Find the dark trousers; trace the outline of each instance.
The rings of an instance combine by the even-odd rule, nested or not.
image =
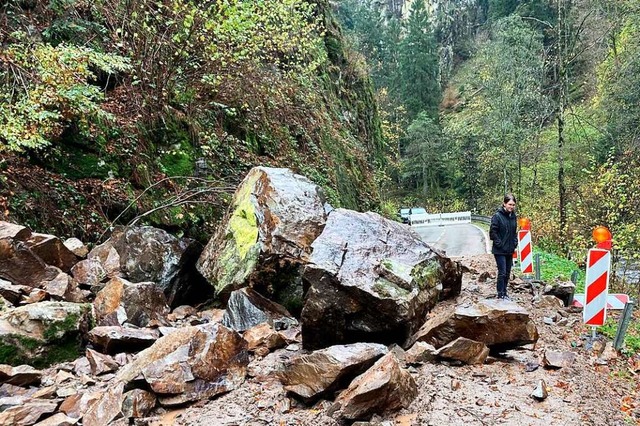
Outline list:
[[[506,255],[494,254],[497,266],[498,271],[497,278],[497,294],[499,298],[507,296],[507,287],[511,271],[512,263],[513,265],[512,255]]]

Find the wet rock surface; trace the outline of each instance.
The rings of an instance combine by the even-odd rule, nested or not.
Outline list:
[[[297,175],[286,169],[262,167],[256,167],[249,172],[236,191],[230,209],[219,229],[206,246],[197,264],[198,269],[214,288],[217,294],[228,295],[231,291],[250,285],[277,302],[287,306],[287,297],[300,293],[297,297],[301,299],[302,287],[296,280],[299,266],[305,263],[311,250],[311,244],[323,229],[326,219],[324,195],[319,187],[303,176]]]
[[[438,298],[445,289],[454,295],[460,288],[461,274],[457,264],[443,257],[419,240],[410,228],[372,213],[360,213],[338,208],[330,214],[323,232],[312,244],[313,251],[309,264],[305,268],[303,278],[308,288],[301,317],[301,321],[304,347],[312,350],[332,345],[363,341],[386,343],[402,343],[421,326],[427,313],[436,303]]]
[[[268,425],[360,426],[520,424],[533,425],[622,425],[634,420],[633,382],[619,380],[618,371],[640,372],[640,360],[635,364],[615,353],[603,335],[594,341],[585,332],[578,311],[552,303],[540,303],[540,294],[531,295],[531,287],[509,285],[514,303],[492,300],[495,282],[478,280],[496,271],[492,256],[452,259],[436,256],[440,270],[459,271],[458,261],[467,272],[459,283],[446,273],[436,275],[444,281],[438,293],[461,294],[433,305],[416,323],[422,324],[414,343],[405,347],[361,341],[314,350],[304,346],[305,337],[298,323],[300,311],[282,312],[273,292],[259,286],[240,291],[245,302],[252,291],[275,306],[255,302],[249,311],[233,307],[238,324],[252,324],[241,333],[222,324],[231,320],[222,297],[212,307],[180,305],[167,315],[166,304],[136,307],[144,302],[140,297],[122,298],[128,283],[137,288],[121,267],[121,257],[110,241],[89,252],[87,259],[100,266],[89,282],[78,281],[81,262],[71,268],[71,276],[35,255],[55,275],[31,287],[6,280],[0,282],[0,339],[0,351],[0,364],[16,360],[15,351],[19,345],[35,354],[48,345],[56,349],[49,363],[37,368],[25,364],[0,366],[0,425],[130,424],[247,426]],[[398,287],[427,278],[432,274],[411,274],[397,262],[380,262],[390,257],[379,241],[368,246],[369,262],[356,263],[363,277],[381,277]],[[77,289],[89,301],[107,287],[95,307],[101,318],[115,317],[121,325],[96,327],[87,305],[68,300]],[[34,233],[23,227],[0,225],[0,241],[25,243]],[[350,314],[360,297],[351,297],[340,310],[335,304],[329,312]],[[404,311],[411,303],[398,307],[399,297],[387,295],[394,302],[377,307]],[[68,362],[59,362],[63,343],[72,343],[76,355],[64,354]],[[277,270],[263,257],[273,279],[283,272],[290,279],[287,267]],[[337,316],[325,315],[326,324],[351,324]],[[371,281],[343,280],[355,288]],[[403,247],[423,254],[423,245]],[[304,253],[300,264],[309,263],[309,253]],[[393,239],[373,233],[386,244]],[[108,288],[110,279],[122,284]],[[333,254],[351,252],[343,247]]]

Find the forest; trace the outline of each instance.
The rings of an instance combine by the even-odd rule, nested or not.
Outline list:
[[[519,214],[531,218],[535,245],[582,262],[594,226],[605,225],[612,231],[617,259],[638,260],[640,244],[640,186],[637,169],[640,164],[640,1],[634,0],[298,0],[213,1],[157,0],[106,1],[64,0],[4,0],[0,6],[0,218],[44,231],[98,243],[115,224],[149,224],[204,241],[221,217],[239,180],[254,165],[288,167],[322,185],[331,204],[395,217],[399,207],[423,206],[432,212],[467,210],[491,216],[506,191],[516,194]]]
[[[637,259],[640,245],[640,188],[638,184],[640,104],[640,1],[543,0],[496,0],[383,2],[351,0],[339,3],[339,15],[354,47],[366,57],[376,89],[385,136],[393,141],[396,161],[387,170],[393,182],[385,196],[404,205],[423,204],[432,212],[468,209],[488,216],[500,205],[502,193],[513,192],[517,197],[519,214],[531,218],[535,243],[549,251],[580,259],[592,244],[591,230],[601,224],[611,229],[618,258]]]

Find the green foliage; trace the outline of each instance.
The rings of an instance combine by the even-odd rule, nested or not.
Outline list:
[[[89,84],[89,80],[96,77],[91,67],[110,73],[129,69],[128,61],[121,56],[100,53],[88,48],[64,45],[52,46],[41,43],[31,43],[19,40],[25,35],[15,35],[16,40],[5,48],[0,59],[0,151],[22,151],[26,149],[38,149],[50,145],[70,123],[75,123],[80,129],[88,129],[92,121],[106,120],[111,117],[108,113],[101,109],[99,104],[103,96],[99,88]]]
[[[406,136],[407,144],[403,178],[414,182],[424,198],[428,196],[434,199],[440,199],[447,185],[447,172],[445,168],[448,152],[447,145],[439,127],[426,112],[421,112],[408,128]]]
[[[622,349],[622,353],[628,356],[632,356],[640,353],[640,322],[632,319],[626,332],[624,341],[624,345]],[[614,339],[617,333],[618,327],[618,321],[613,318],[608,318],[605,324],[597,329],[610,339]]]
[[[568,258],[552,253],[548,252],[534,246],[534,255],[537,254],[540,256],[541,279],[546,282],[563,281],[569,281],[574,271],[578,271],[578,276],[576,284],[576,292],[580,293],[584,291],[585,274],[583,269],[581,269],[577,263],[567,259]]]
[[[458,186],[458,193],[466,198],[482,211],[491,211],[503,192],[513,192],[521,196],[525,185],[522,172],[525,167],[536,167],[535,159],[539,152],[536,139],[539,129],[549,118],[552,106],[542,84],[545,73],[542,38],[540,33],[532,29],[519,17],[513,16],[497,21],[491,28],[491,38],[480,46],[477,55],[462,68],[455,81],[458,102],[463,105],[461,110],[452,112],[445,122],[445,135],[454,141],[458,154],[452,158],[459,160],[455,168],[470,173],[456,176],[465,183]]]
[[[612,41],[607,56],[598,69],[598,93],[594,100],[594,106],[599,115],[599,120],[605,129],[598,148],[598,157],[599,161],[605,161],[611,152],[615,153],[617,158],[621,158],[630,150],[634,150],[638,135],[638,119],[640,115],[640,62],[638,58],[640,54],[640,10],[629,5],[619,32],[612,35]]]

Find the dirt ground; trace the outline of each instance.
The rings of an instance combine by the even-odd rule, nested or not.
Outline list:
[[[368,424],[390,426],[439,425],[538,425],[542,426],[559,425],[640,425],[640,388],[637,373],[626,367],[627,360],[616,356],[604,338],[592,342],[590,331],[582,325],[580,312],[564,308],[543,308],[532,304],[532,294],[524,290],[511,290],[511,298],[529,310],[539,330],[540,340],[535,344],[491,358],[482,366],[458,366],[440,362],[409,368],[419,386],[419,395],[407,409],[373,418]],[[188,408],[158,414],[155,426],[173,425],[213,425],[226,426],[291,425],[336,426],[342,423],[326,415],[331,401],[321,401],[309,408],[286,395],[280,383],[269,374],[278,363],[300,352],[296,347],[274,351],[262,359],[253,359],[250,368],[250,376],[239,389],[210,401],[205,401]],[[453,309],[456,305],[473,302],[481,298],[493,297],[495,280],[477,281],[481,272],[494,270],[492,256],[486,255],[458,259],[476,273],[465,273],[462,294],[456,299],[439,304],[433,311]],[[556,370],[542,368],[543,353],[547,350],[573,351],[577,355],[573,366]],[[545,382],[549,397],[539,403],[530,396],[541,379]],[[561,319],[561,325],[544,323],[544,317]],[[627,407],[627,414],[621,410],[624,402]]]

